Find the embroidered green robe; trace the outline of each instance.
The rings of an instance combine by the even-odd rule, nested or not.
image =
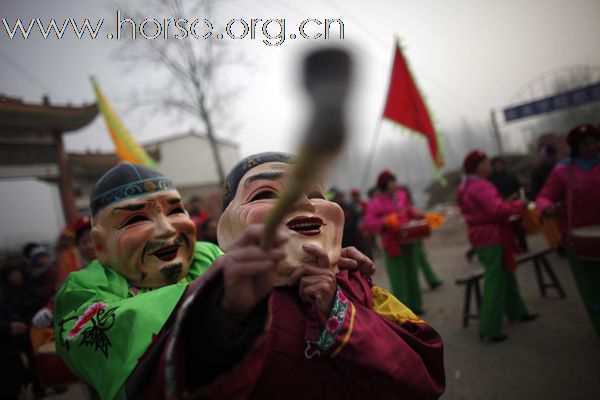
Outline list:
[[[102,399],[125,398],[123,387],[125,383],[143,355],[161,330],[183,295],[188,284],[205,272],[222,252],[217,246],[206,242],[196,242],[194,258],[187,275],[177,283],[156,289],[139,289],[130,285],[122,275],[95,260],[82,270],[70,274],[55,298],[54,319],[57,351],[74,373],[93,387]]]

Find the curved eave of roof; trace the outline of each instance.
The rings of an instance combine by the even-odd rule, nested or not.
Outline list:
[[[98,113],[98,107],[95,103],[81,107],[55,106],[47,105],[34,105],[15,102],[0,102],[0,129],[36,131],[54,131],[67,132],[77,130],[87,125],[95,118]]]

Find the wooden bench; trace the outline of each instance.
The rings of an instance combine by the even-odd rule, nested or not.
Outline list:
[[[557,290],[561,298],[567,297],[551,266],[546,257],[546,255],[552,252],[553,248],[547,248],[545,249],[531,251],[518,256],[515,259],[518,265],[531,261],[533,262],[535,269],[536,276],[539,288],[542,296],[546,297],[546,288],[552,288]],[[548,275],[546,280],[544,275]]]
[[[481,302],[481,291],[479,281],[484,277],[484,269],[478,264],[474,263],[463,269],[455,281],[456,285],[465,285],[465,296],[462,321],[463,321],[463,327],[467,327],[470,319],[478,319]],[[561,298],[567,297],[546,256],[554,250],[550,248],[545,249],[531,251],[516,257],[517,264],[521,264],[532,261],[535,267],[536,277],[542,296],[546,298],[546,288],[553,288],[557,290]],[[477,312],[471,314],[471,301],[474,296]],[[544,275],[547,275],[547,280]]]
[[[462,271],[455,282],[458,285],[465,285],[465,297],[462,321],[463,319],[463,327],[467,327],[470,319],[478,319],[480,310],[481,300],[481,292],[479,282],[484,277],[484,269],[479,266],[469,266]],[[471,305],[472,291],[475,298],[477,313],[471,313]]]

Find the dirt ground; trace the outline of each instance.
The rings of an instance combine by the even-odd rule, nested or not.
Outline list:
[[[549,289],[547,298],[542,297],[538,288],[532,263],[520,265],[517,272],[521,292],[530,311],[540,313],[538,320],[528,323],[515,323],[505,322],[505,333],[510,337],[506,342],[491,344],[480,342],[477,331],[477,320],[472,320],[467,328],[463,328],[461,319],[464,296],[464,287],[455,285],[455,278],[467,264],[464,255],[468,247],[464,224],[460,216],[448,218],[445,226],[438,230],[425,242],[429,259],[437,273],[444,281],[443,286],[431,291],[423,279],[425,318],[441,335],[445,342],[446,392],[441,399],[448,400],[511,399],[578,400],[600,398],[600,339],[596,335],[587,317],[566,260],[553,253],[549,255],[548,259],[566,292],[566,298],[561,299],[554,289]],[[72,386],[68,392],[59,396],[49,396],[48,399],[79,399],[87,397],[80,386]],[[376,284],[389,288],[385,265],[377,258],[378,269],[373,279]],[[542,248],[545,243],[541,237],[534,236],[529,239],[532,249]]]
[[[495,344],[482,343],[478,337],[478,320],[471,320],[467,328],[462,327],[462,313],[464,297],[464,286],[455,286],[455,280],[461,269],[468,265],[464,256],[468,246],[464,225],[461,216],[448,218],[444,227],[436,231],[425,243],[429,260],[444,284],[431,292],[422,278],[425,314],[423,318],[443,336],[445,347],[446,391],[442,398],[446,400],[485,399],[523,399],[568,400],[600,398],[600,339],[596,335],[584,309],[567,262],[553,253],[547,257],[566,293],[566,298],[560,299],[555,289],[548,289],[548,297],[542,297],[537,285],[533,263],[521,264],[517,271],[517,277],[523,298],[530,311],[540,313],[537,320],[527,323],[515,323],[505,322],[505,332],[509,337],[507,341]],[[374,281],[385,287],[389,287],[384,265],[380,262]],[[529,237],[530,248],[537,249],[544,247],[545,242],[541,236]]]

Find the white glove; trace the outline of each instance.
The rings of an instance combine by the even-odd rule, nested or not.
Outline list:
[[[52,326],[53,320],[53,312],[46,308],[42,308],[33,316],[32,321],[32,326],[39,328],[43,328]]]

